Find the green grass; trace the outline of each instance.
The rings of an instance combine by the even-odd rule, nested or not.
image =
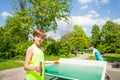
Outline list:
[[[112,53],[105,53],[103,57],[104,59],[104,61],[111,62],[113,62],[120,61],[120,54]],[[94,57],[91,57],[87,58],[87,60],[96,60],[96,58]]]
[[[57,55],[59,56],[51,55],[45,55],[45,60],[59,60],[61,58],[71,58],[76,56],[72,54],[70,54],[66,56],[64,55]]]
[[[21,67],[23,66],[23,63],[18,62],[11,60],[0,60],[0,71],[3,70],[14,68]]]
[[[94,57],[91,57],[87,58],[87,60],[96,60],[96,58]]]
[[[14,68],[21,67],[24,65],[23,63],[12,60],[6,60],[2,59],[1,61],[0,59],[0,71],[3,70],[10,69]],[[50,55],[52,56],[45,55],[45,60],[59,60],[61,58],[70,58],[75,56],[71,54],[70,54],[66,56],[64,55],[56,56]]]
[[[2,70],[14,68],[21,67],[23,66],[23,63],[17,62],[13,60],[0,60],[0,72]],[[112,54],[108,53],[105,53],[103,57],[105,61],[110,62],[120,61],[120,54],[110,53]],[[70,54],[66,56],[65,55],[61,55],[57,56],[52,55],[48,56],[50,55],[45,55],[45,60],[59,60],[61,58],[69,58],[76,57],[72,54]],[[96,60],[95,57],[90,57],[88,58],[86,59],[88,60]]]
[[[112,62],[120,61],[120,54],[110,53],[106,53],[103,57],[105,61]]]

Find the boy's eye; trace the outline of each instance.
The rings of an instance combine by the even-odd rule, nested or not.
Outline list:
[[[44,39],[44,36],[37,35],[37,39],[38,38]]]
[[[44,37],[41,37],[41,39],[44,39]]]
[[[39,35],[37,35],[37,37],[42,37]]]

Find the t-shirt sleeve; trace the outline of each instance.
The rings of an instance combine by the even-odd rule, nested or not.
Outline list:
[[[95,50],[93,50],[93,56],[95,56]]]

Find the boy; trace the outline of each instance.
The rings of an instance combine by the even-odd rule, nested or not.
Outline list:
[[[103,61],[102,55],[100,53],[96,48],[95,49],[93,44],[92,43],[89,47],[93,52],[92,56],[94,56],[95,54],[96,60],[101,61]]]
[[[92,45],[91,43],[89,47],[93,52],[92,56],[94,56],[95,54],[96,60],[101,61],[103,61],[103,58],[99,51],[95,48],[94,47],[93,43]],[[108,74],[106,72],[105,76],[106,74],[106,79],[109,80],[110,80],[110,78]]]
[[[41,43],[43,42],[44,38],[46,35],[44,31],[39,29],[36,29],[33,34],[33,44],[27,49],[26,54],[24,65],[24,67],[26,71],[26,80],[44,80],[44,76],[45,72],[44,67],[44,56],[43,51],[39,48]],[[57,63],[54,61],[50,61],[52,62],[45,62],[48,63]]]

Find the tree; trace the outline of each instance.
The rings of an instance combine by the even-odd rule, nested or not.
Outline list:
[[[3,42],[4,46],[2,46],[3,50],[2,48],[2,52],[8,52],[12,54],[10,55],[12,58],[15,57],[16,52],[15,51],[16,47],[17,49],[17,44],[24,43],[26,43],[28,41],[29,37],[27,36],[32,32],[30,32],[32,29],[31,30],[32,26],[31,22],[32,24],[32,18],[31,20],[29,16],[25,16],[21,14],[24,14],[20,12],[17,12],[13,15],[15,16],[9,17],[7,18],[6,23],[4,27]],[[18,50],[17,52],[19,52]]]
[[[120,25],[117,24],[116,28],[117,27],[116,31],[117,30],[116,34],[115,32],[116,36],[116,39],[115,44],[116,48],[115,52],[120,54],[120,44],[119,46],[120,42]]]
[[[59,44],[59,55],[63,55],[67,56],[72,52],[70,52],[72,48],[69,42],[65,41],[60,41]]]
[[[74,28],[72,34],[71,32],[70,43],[71,43],[73,48],[71,48],[75,51],[81,51],[85,48],[88,47],[89,41],[88,37],[87,36],[83,30],[82,27],[78,26],[79,25],[74,25]]]
[[[91,43],[95,44],[94,45],[94,46],[98,47],[97,46],[100,42],[100,30],[98,26],[99,25],[94,24],[96,25],[93,25],[92,30]]]
[[[101,37],[102,45],[103,43],[106,47],[106,49],[107,51],[105,52],[115,52],[116,48],[120,48],[119,44],[118,44],[120,40],[120,25],[117,24],[111,21],[107,21],[105,25],[102,27],[101,33]]]
[[[29,36],[33,31],[33,30],[37,28],[42,29],[47,32],[47,31],[51,30],[55,30],[57,27],[57,22],[55,22],[59,19],[63,19],[67,20],[67,18],[70,14],[69,15],[70,11],[71,0],[17,0],[14,7],[15,11],[13,15],[13,16],[7,18],[6,23],[3,29],[1,27],[0,32],[3,34],[1,35],[0,36],[0,41],[2,44],[0,46],[1,52],[10,52],[12,56],[12,58],[16,56],[16,54],[20,54],[23,52],[16,51],[20,48],[22,49],[21,50],[25,51],[25,46],[28,46],[27,43],[29,40]],[[46,47],[49,45],[43,44]],[[25,43],[27,45],[23,45]],[[56,45],[55,47],[57,47]]]
[[[5,47],[5,46],[4,43],[5,45],[4,40],[4,34],[5,30],[4,27],[0,27],[0,44],[1,42],[0,47],[0,52],[4,51]]]
[[[18,2],[20,7],[17,6],[16,8],[20,9],[19,8],[23,9],[21,10],[22,12],[25,11],[28,15],[32,17],[34,26],[34,28],[37,28],[42,29],[47,32],[47,31],[52,30],[56,30],[57,26],[57,22],[56,21],[57,19],[61,19],[65,18],[63,19],[67,20],[67,17],[70,16],[70,7],[72,0],[19,0]]]
[[[62,41],[66,41],[69,42],[70,40],[71,33],[66,33],[68,34],[64,34],[61,38]]]
[[[59,50],[60,46],[59,42],[55,42],[55,41],[51,43],[47,46],[46,53],[48,55],[59,55]]]

